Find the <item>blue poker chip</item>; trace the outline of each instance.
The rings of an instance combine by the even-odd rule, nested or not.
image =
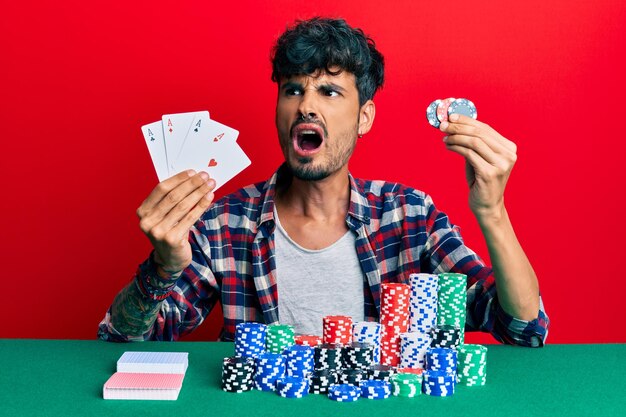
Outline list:
[[[439,105],[442,101],[438,99],[434,101],[427,107],[426,114],[427,119],[430,125],[436,128],[439,128],[440,124],[440,122],[437,116],[437,109]]]
[[[361,394],[360,388],[355,385],[349,384],[334,384],[329,387],[328,392],[328,398],[335,401],[344,402],[350,402],[357,401]]]
[[[391,386],[390,382],[381,380],[369,380],[363,381],[359,384],[361,391],[361,397],[369,399],[385,399],[389,398],[392,392]]]
[[[473,102],[467,99],[463,98],[458,98],[452,102],[448,108],[448,115],[455,114],[460,114],[477,120],[477,111],[476,107]]]
[[[432,371],[437,371],[456,372],[457,364],[457,350],[450,348],[431,348],[433,347],[427,349],[425,357],[425,361],[428,369]]]
[[[286,358],[286,367],[287,375],[291,376],[304,377],[313,372],[314,368],[314,350],[312,347],[300,345],[294,345],[289,347],[284,351],[284,355]]]
[[[256,357],[256,370],[254,380],[257,389],[264,391],[275,391],[276,385],[276,381],[284,376],[286,370],[285,359],[282,355],[266,352]]]
[[[291,377],[287,376],[276,380],[276,391],[279,396],[286,398],[301,398],[309,394],[309,381],[307,378]]]
[[[267,325],[255,322],[243,322],[238,324],[237,324],[235,332],[235,352],[237,356],[252,357],[256,357],[265,352],[266,336]]]
[[[456,383],[456,373],[428,370],[423,372],[423,378],[422,393],[432,396],[437,396],[441,397],[454,395]]]

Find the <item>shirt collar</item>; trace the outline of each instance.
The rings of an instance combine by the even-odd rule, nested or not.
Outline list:
[[[291,180],[291,176],[284,162],[264,185],[264,195],[261,212],[258,221],[259,227],[265,223],[271,221],[272,223],[270,227],[273,228],[275,221],[274,215],[275,197],[277,186],[286,186]],[[347,216],[353,218],[361,223],[370,224],[371,210],[368,200],[365,196],[362,184],[358,181],[348,172],[349,177],[350,191],[350,203]]]
[[[349,175],[350,187],[351,191],[350,196],[350,204],[348,212],[348,216],[350,216],[362,223],[369,224],[371,216],[371,208],[363,190],[362,182],[358,182],[350,173]]]

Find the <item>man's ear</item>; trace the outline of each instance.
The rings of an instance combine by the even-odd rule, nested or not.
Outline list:
[[[376,111],[374,102],[371,100],[367,100],[361,107],[359,111],[359,118],[358,135],[362,136],[369,132],[373,124],[375,116]]]

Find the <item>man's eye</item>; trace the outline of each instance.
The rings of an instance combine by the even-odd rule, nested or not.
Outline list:
[[[285,90],[285,94],[289,96],[301,95],[302,93],[301,89],[297,88],[288,88]]]
[[[324,92],[325,95],[329,97],[336,97],[340,95],[338,91],[331,89],[325,89]]]

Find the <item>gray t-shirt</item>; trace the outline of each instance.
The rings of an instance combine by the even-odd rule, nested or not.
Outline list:
[[[351,316],[354,322],[364,320],[364,277],[358,259],[355,247],[355,235],[350,230],[333,244],[320,250],[311,250],[303,248],[291,239],[281,225],[275,208],[276,230],[274,234],[277,276],[278,304],[279,323],[293,325],[296,334],[309,334],[322,335],[322,317],[329,315],[344,315]]]

